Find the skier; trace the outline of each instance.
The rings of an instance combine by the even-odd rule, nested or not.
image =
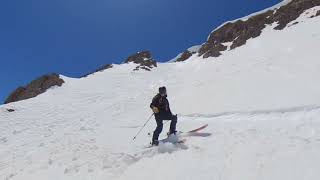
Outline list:
[[[157,126],[153,134],[152,141],[152,145],[156,145],[156,147],[159,143],[158,139],[161,132],[162,132],[163,126],[163,120],[171,120],[169,135],[174,134],[176,133],[177,115],[173,115],[171,111],[169,106],[169,102],[167,99],[167,94],[166,87],[160,87],[159,89],[159,93],[154,97],[151,104],[150,103],[150,107],[153,111],[155,115],[155,119],[157,124]]]

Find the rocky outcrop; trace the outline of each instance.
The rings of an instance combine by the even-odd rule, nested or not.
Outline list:
[[[200,45],[195,45],[197,46],[193,46],[188,49],[182,53],[178,55],[174,60],[173,58],[173,62],[179,62],[184,61],[188,59],[193,55],[197,53],[198,53],[199,49],[202,46]]]
[[[14,92],[12,92],[10,96],[6,99],[5,104],[18,101],[27,99],[35,97],[38,95],[43,93],[48,89],[54,86],[60,86],[64,83],[63,79],[60,78],[58,74],[47,74],[49,75],[45,75],[31,82],[26,86],[17,88]]]
[[[84,75],[79,78],[81,78],[86,77],[97,72],[101,72],[107,69],[109,69],[113,67],[113,65],[111,64],[107,64],[103,66],[90,73]]]
[[[175,62],[179,62],[184,61],[188,59],[192,56],[193,53],[189,52],[191,51],[186,50],[186,51],[182,53],[180,57],[179,56]]]
[[[138,52],[128,57],[124,62],[125,63],[129,63],[131,62],[137,64],[136,68],[134,69],[135,71],[141,69],[149,71],[151,71],[152,68],[157,67],[157,63],[152,57],[151,53],[148,51],[141,51],[143,52]],[[97,72],[101,72],[107,69],[113,68],[113,65],[111,64],[107,64],[96,70],[81,77],[86,77]]]
[[[191,52],[187,50],[181,54],[180,57],[177,58],[175,62],[181,62],[186,60],[190,58],[194,53]]]
[[[12,109],[5,109],[9,112],[14,112],[16,110]]]
[[[150,52],[148,51],[141,51],[143,52],[138,52],[135,54],[130,56],[126,59],[124,63],[128,63],[132,62],[138,65],[134,70],[145,69],[143,70],[151,71],[152,68],[157,67],[157,63],[153,58]]]
[[[276,30],[281,30],[285,28],[289,23],[296,19],[306,10],[316,6],[320,5],[320,0],[292,0],[291,2],[275,10],[270,10],[260,14],[253,16],[246,20],[239,20],[235,22],[230,22],[224,25],[220,28],[211,33],[207,41],[202,46],[199,50],[199,56],[203,56],[204,58],[213,57],[217,57],[221,55],[221,52],[226,50],[229,48],[223,44],[225,43],[231,43],[229,49],[234,49],[243,45],[247,42],[248,39],[257,37],[261,34],[263,29],[268,25],[275,23],[277,23],[277,26],[273,28]]]

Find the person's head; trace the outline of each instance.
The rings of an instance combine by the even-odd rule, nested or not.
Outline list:
[[[167,94],[166,88],[164,85],[163,87],[159,87],[159,94],[162,96],[166,96]]]

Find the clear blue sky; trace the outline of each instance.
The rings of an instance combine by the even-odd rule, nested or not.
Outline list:
[[[270,0],[266,1],[256,0],[0,0],[0,64],[0,104],[4,101],[8,94],[20,85],[24,85],[33,79],[46,73],[53,72],[73,77],[78,77],[108,63],[120,63],[129,55],[141,50],[150,50],[158,61],[169,60],[188,47],[204,42],[211,30],[227,20],[235,19],[268,7],[280,2],[280,0]]]

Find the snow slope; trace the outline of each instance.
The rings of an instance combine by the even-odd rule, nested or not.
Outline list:
[[[201,59],[195,55],[185,62],[160,64],[150,72],[143,71],[133,72],[134,64],[115,65],[113,68],[79,79],[63,77],[66,82],[61,88],[54,88],[35,98],[15,103],[0,106],[0,179],[25,180],[85,180],[90,179],[99,180],[128,179],[132,180],[145,179],[214,179],[225,180],[288,179],[292,180],[311,179],[318,179],[320,175],[318,170],[320,159],[320,103],[320,65],[318,48],[320,44],[320,17],[308,18],[320,7],[315,7],[298,19],[299,24],[293,25],[281,31],[274,31],[270,25],[265,29],[260,37],[249,40],[245,46],[226,52],[218,58]],[[189,136],[185,145],[174,146],[166,143],[158,148],[144,149],[150,140],[148,135],[155,127],[154,120],[149,124],[134,143],[131,139],[151,114],[149,104],[158,87],[163,85],[167,86],[169,97],[173,111],[179,114],[178,128],[184,131],[208,123],[209,127],[203,131],[203,136]],[[12,108],[17,111],[9,113],[5,108]]]

